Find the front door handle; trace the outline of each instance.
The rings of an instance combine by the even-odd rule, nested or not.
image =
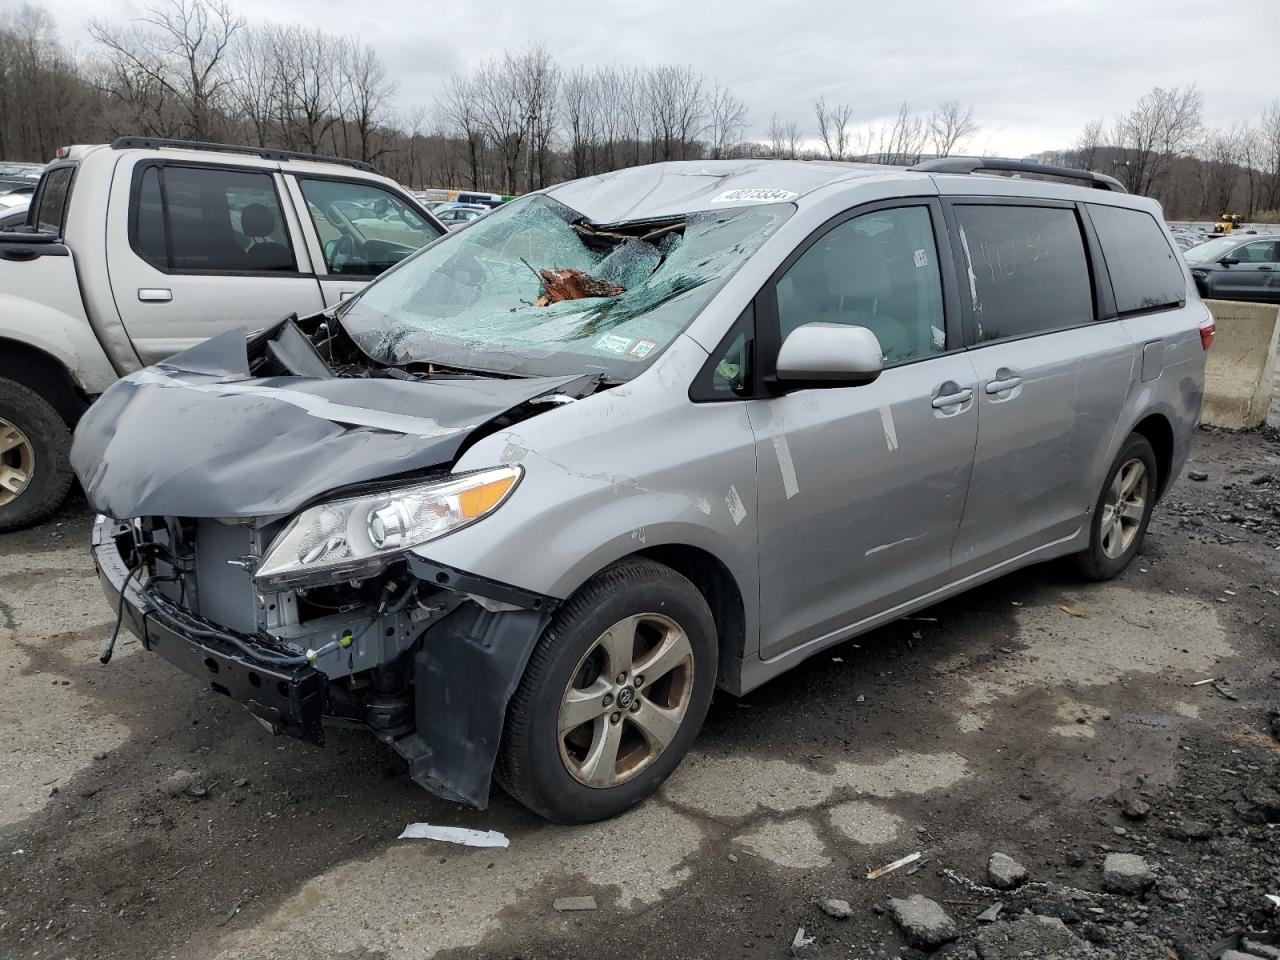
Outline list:
[[[1022,378],[1017,376],[1006,377],[1006,378],[989,381],[985,387],[985,392],[989,395],[994,395],[1011,390],[1022,383]]]
[[[967,402],[972,399],[973,393],[972,389],[968,388],[964,388],[956,392],[936,397],[932,399],[932,408],[939,409]]]
[[[1273,267],[1269,265],[1263,265],[1258,267],[1258,271],[1268,272],[1272,271]]]
[[[138,301],[149,302],[168,302],[172,301],[172,293],[171,289],[165,288],[138,288],[137,293]]]

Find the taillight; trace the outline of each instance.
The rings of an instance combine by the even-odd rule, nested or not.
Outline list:
[[[55,151],[55,159],[64,159],[69,156],[70,147],[66,146],[60,146]]]
[[[1207,351],[1212,344],[1216,331],[1216,325],[1211,322],[1200,326],[1200,337],[1203,349]]]

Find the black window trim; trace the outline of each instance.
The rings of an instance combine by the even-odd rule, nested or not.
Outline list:
[[[128,237],[131,250],[142,261],[157,271],[170,276],[236,277],[306,279],[317,279],[314,273],[297,270],[298,254],[289,226],[286,210],[275,175],[281,172],[276,168],[246,166],[234,164],[160,158],[146,158],[135,164],[131,176],[128,216]],[[178,268],[154,264],[139,251],[137,232],[141,181],[145,171],[154,167],[176,167],[260,174],[268,176],[280,208],[283,230],[296,266],[294,270],[241,270]],[[158,176],[165,233],[166,260],[172,264],[172,240],[169,225],[165,178],[162,171]]]
[[[59,214],[59,229],[57,235],[58,240],[64,240],[66,229],[66,219],[80,164],[78,160],[68,159],[50,164],[44,171],[28,206],[26,226],[35,232],[39,232],[39,211],[47,186],[49,176],[57,170],[68,169],[72,170]]]
[[[756,359],[756,308],[758,296],[750,301],[718,343],[691,383],[688,393],[689,399],[695,403],[731,402],[751,399],[757,396],[756,381],[757,364]],[[715,390],[715,374],[720,361],[740,334],[744,335],[744,351],[751,383],[740,392],[730,390],[728,394]]]
[[[405,261],[450,233],[444,223],[423,207],[422,202],[407,192],[397,192],[387,184],[363,178],[328,174],[313,174],[301,171],[285,170],[282,175],[292,178],[305,205],[309,202],[303,188],[303,181],[307,180],[343,183],[376,188],[395,195],[409,206],[429,225],[441,229],[440,235],[405,257]],[[310,229],[315,237],[322,257],[315,276],[320,280],[343,280],[369,281],[389,271],[390,267],[380,272],[360,274],[331,274],[323,258],[323,245],[313,223],[306,223],[303,229]],[[309,211],[303,210],[309,219]]]
[[[942,295],[943,316],[947,347],[944,351],[900,360],[885,364],[885,371],[932,360],[963,351],[959,296],[954,274],[948,265],[953,259],[953,248],[944,221],[940,198],[933,193],[889,198],[866,202],[839,212],[817,227],[794,248],[764,283],[754,299],[755,331],[753,361],[753,389],[750,397],[765,397],[787,392],[788,387],[776,378],[776,358],[781,345],[779,317],[776,295],[776,284],[810,248],[834,229],[853,219],[882,211],[910,207],[925,207],[930,215]],[[718,354],[709,361],[714,367]]]
[[[1091,237],[1091,254],[1092,266],[1099,278],[1099,285],[1108,296],[1108,312],[1100,315],[1099,319],[1105,321],[1132,318],[1180,310],[1186,307],[1186,290],[1190,285],[1183,270],[1184,284],[1184,296],[1181,300],[1167,304],[1119,312],[1110,275],[1110,271],[1093,223],[1090,208],[1095,205],[1130,211],[1147,215],[1154,223],[1167,248],[1173,252],[1175,266],[1184,263],[1181,252],[1168,236],[1160,221],[1147,211],[1140,208],[1114,204],[1097,204],[1091,201],[1079,203],[1081,217]]]
[[[957,281],[968,291],[970,265],[960,233],[960,227],[955,208],[966,206],[1009,206],[1066,209],[1074,212],[1080,233],[1090,282],[1093,317],[1087,321],[1038,330],[1023,334],[982,341],[977,340],[977,325],[971,297],[961,297],[965,349],[971,350],[1069,331],[1116,319],[1110,283],[1093,226],[1080,202],[1042,198],[976,195],[944,198],[943,207],[956,254],[954,261]]]

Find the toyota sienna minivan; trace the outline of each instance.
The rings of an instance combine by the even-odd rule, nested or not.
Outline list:
[[[363,727],[403,755],[413,781],[442,796],[484,807],[493,781],[541,816],[574,823],[617,815],[652,793],[691,747],[716,688],[740,695],[828,647],[1022,566],[1068,555],[1089,579],[1116,577],[1138,552],[1154,505],[1184,464],[1200,409],[1211,322],[1151,200],[1129,195],[1108,176],[1008,161],[950,159],[911,167],[751,160],[659,163],[559,185],[515,200],[409,258],[333,311],[215,338],[112,385],[78,425],[72,462],[97,513],[92,550],[117,618],[159,656],[243,705],[267,727],[319,745],[329,724]]]

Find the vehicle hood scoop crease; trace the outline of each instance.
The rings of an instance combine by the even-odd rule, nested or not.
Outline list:
[[[119,520],[145,516],[228,518],[273,517],[291,513],[321,494],[354,484],[392,478],[452,462],[469,436],[501,415],[536,398],[561,391],[580,377],[509,379],[454,377],[426,380],[282,376],[250,379],[246,330],[233,330],[115,382],[79,421],[72,446],[71,462],[93,510]]]

